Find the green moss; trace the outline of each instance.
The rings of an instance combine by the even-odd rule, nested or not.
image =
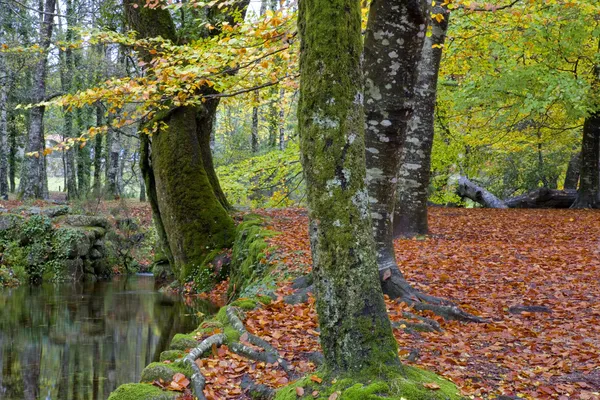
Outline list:
[[[235,301],[230,304],[232,306],[238,307],[245,311],[250,311],[255,309],[260,304],[258,300],[254,299],[246,298],[242,298]]]
[[[180,350],[166,350],[168,351],[163,351],[160,355],[160,362],[167,361],[174,361],[182,358],[185,357],[186,353],[184,351]]]
[[[198,345],[198,341],[195,339],[195,335],[193,333],[189,334],[176,334],[173,338],[169,346],[171,350],[177,350],[184,351],[195,347]]]
[[[271,304],[272,300],[272,298],[268,296],[264,295],[257,295],[257,298],[260,303],[264,305],[268,305]]]
[[[232,260],[230,277],[229,296],[234,298],[242,294],[246,294],[251,286],[256,283],[261,281],[267,274],[272,269],[266,257],[269,247],[266,238],[273,236],[276,233],[263,228],[263,221],[260,216],[253,214],[249,214],[244,217],[244,221],[237,226],[236,231],[235,239],[232,251]]]
[[[457,387],[452,383],[430,372],[412,367],[404,366],[396,371],[388,369],[384,374],[373,374],[368,372],[357,376],[332,380],[323,373],[317,373],[323,380],[322,384],[317,384],[307,377],[277,391],[275,400],[297,400],[296,387],[304,387],[305,394],[304,399],[313,399],[312,392],[316,390],[319,394],[317,399],[327,399],[335,392],[340,393],[339,400],[376,400],[380,399],[401,400],[456,400],[463,399]],[[440,388],[435,390],[427,388],[423,384],[435,384]]]
[[[230,343],[232,342],[239,341],[240,335],[238,331],[229,325],[224,327],[223,332],[226,337],[228,342]]]
[[[145,367],[141,375],[140,382],[151,382],[162,379],[163,381],[167,382],[171,381],[173,376],[177,373],[181,373],[189,377],[192,375],[191,369],[181,363],[168,363],[154,362]]]
[[[147,384],[125,384],[120,386],[109,396],[108,400],[173,400],[180,394],[175,392],[170,392],[164,391],[155,386]]]

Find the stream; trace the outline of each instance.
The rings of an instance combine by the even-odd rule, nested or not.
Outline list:
[[[110,282],[50,284],[39,286],[26,286],[10,289],[0,289],[0,400],[104,400],[120,384],[139,381],[142,369],[151,362],[157,360],[175,334],[189,332],[196,328],[199,322],[196,312],[200,311],[207,314],[216,311],[209,303],[199,301],[190,306],[177,296],[167,296],[155,290],[153,276],[118,277]]]

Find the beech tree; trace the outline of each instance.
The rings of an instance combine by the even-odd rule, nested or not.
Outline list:
[[[174,106],[157,114],[146,124],[152,126],[159,123],[162,127],[150,137],[141,135],[141,166],[159,235],[177,278],[183,281],[192,272],[204,264],[207,256],[213,251],[228,247],[233,241],[234,224],[226,209],[227,205],[214,171],[209,145],[216,109],[219,102],[217,97],[204,102],[202,106]],[[145,38],[161,37],[175,43],[178,39],[173,21],[168,9],[145,7],[144,1],[128,0],[124,4],[128,24]],[[215,18],[231,18],[229,13],[222,15],[216,7],[210,14]],[[215,94],[209,85],[198,89],[204,95]],[[244,10],[248,2],[243,2],[238,8]],[[209,35],[217,35],[219,29],[215,29]]]
[[[435,126],[435,111],[439,71],[446,34],[450,15],[444,7],[437,5],[432,9],[432,14],[441,15],[444,19],[431,19],[431,34],[425,38],[422,48],[418,68],[418,77],[416,85],[413,113],[411,117],[401,151],[400,166],[398,172],[398,181],[397,200],[394,212],[393,232],[394,236],[410,237],[428,234],[428,216],[427,212],[431,163],[431,155],[433,143]]]
[[[301,37],[300,80],[300,97],[298,111],[301,157],[306,182],[317,306],[321,330],[320,338],[327,368],[337,372],[355,372],[382,365],[398,366],[397,345],[391,329],[378,279],[376,258],[366,184],[363,96],[360,60],[362,49],[361,36],[360,5],[358,0],[337,0],[326,2],[315,0],[300,1],[299,29]]]

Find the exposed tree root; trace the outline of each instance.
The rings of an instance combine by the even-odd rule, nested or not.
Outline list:
[[[226,340],[226,336],[222,334],[215,334],[202,341],[200,344],[186,355],[183,360],[185,364],[189,365],[193,372],[192,376],[190,378],[193,394],[200,400],[206,400],[203,391],[206,384],[206,380],[202,374],[199,367],[196,363],[196,360],[203,357],[215,346],[221,346]]]
[[[252,399],[257,400],[269,400],[275,397],[275,390],[267,386],[262,384],[258,384],[251,379],[249,375],[245,374],[242,378],[241,385],[242,390],[249,394]]]
[[[287,361],[281,357],[276,349],[271,344],[259,337],[248,332],[237,314],[238,309],[233,307],[228,307],[226,312],[229,322],[233,328],[237,330],[242,336],[247,337],[246,341],[253,345],[263,349],[264,353],[256,351],[240,343],[232,343],[230,347],[232,351],[236,351],[233,347],[242,352],[240,355],[253,359],[270,363],[278,363],[289,377],[293,372],[293,371]]]
[[[258,351],[238,341],[230,342],[224,334],[215,334],[203,340],[197,347],[193,349],[181,360],[192,369],[193,373],[190,378],[191,388],[195,396],[200,400],[207,400],[203,392],[206,385],[206,379],[202,374],[199,367],[196,363],[197,359],[204,357],[212,350],[213,346],[219,347],[226,343],[231,351],[241,356],[252,360],[279,365],[286,373],[290,378],[294,378],[293,370],[287,361],[281,357],[276,349],[270,344],[259,337],[248,332],[238,314],[239,310],[234,307],[227,307],[226,313],[229,324],[240,334],[242,339],[254,346],[261,348],[264,351]],[[242,383],[242,389],[251,391],[257,395],[259,399],[270,399],[275,392],[267,386],[254,383],[250,377],[245,377]]]
[[[380,271],[380,278],[383,292],[391,298],[405,303],[420,311],[431,311],[447,320],[456,320],[464,322],[474,322],[481,323],[486,322],[486,320],[466,312],[458,307],[456,304],[448,300],[425,294],[412,287],[405,279],[398,268],[391,268]],[[438,323],[430,319],[424,321],[421,316],[419,319],[429,324],[435,323],[439,327]]]

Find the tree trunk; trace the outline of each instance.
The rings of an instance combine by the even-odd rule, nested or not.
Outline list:
[[[560,190],[545,188],[538,189],[526,194],[509,198],[505,200],[501,200],[484,188],[478,186],[465,177],[460,177],[458,183],[457,194],[464,198],[468,198],[488,208],[570,208],[574,202],[577,196],[577,190]]]
[[[9,72],[4,60],[4,55],[0,53],[0,198],[4,200],[8,200],[9,185],[8,184],[8,153],[9,149],[8,144],[8,120],[7,116],[9,81]]]
[[[151,164],[155,181],[156,196],[163,226],[174,261],[173,270],[180,281],[185,281],[194,268],[204,265],[205,258],[211,250],[227,248],[233,243],[234,227],[233,221],[216,196],[204,166],[200,141],[197,134],[198,124],[204,122],[198,120],[199,110],[191,107],[180,107],[171,111],[161,119],[169,126],[153,135],[151,146]]]
[[[366,155],[368,183],[374,237],[376,242],[378,266],[384,292],[394,298],[401,297],[408,297],[411,290],[398,268],[394,253],[392,220],[396,199],[397,177],[402,146],[409,121],[414,112],[413,105],[414,90],[417,77],[417,64],[419,60],[425,35],[428,9],[425,1],[406,3],[395,1],[396,7],[390,7],[389,2],[382,0],[374,0],[371,4],[365,42],[365,69]]]
[[[214,138],[213,131],[214,123],[219,102],[219,98],[207,100],[196,119],[197,130],[204,167],[208,178],[215,195],[220,203],[226,210],[230,210],[231,206],[228,201],[222,189],[214,167],[211,144],[211,138]]]
[[[572,155],[570,160],[568,166],[565,177],[564,184],[564,190],[577,190],[578,185],[579,181],[580,172],[581,156],[581,152],[576,152],[578,153]]]
[[[78,195],[83,198],[87,197],[90,187],[91,169],[90,146],[85,146],[76,148],[76,164],[78,188]],[[77,109],[77,124],[79,131],[87,131],[90,127],[87,121],[88,121],[90,116],[89,113],[91,109]]]
[[[9,132],[10,149],[8,158],[9,170],[9,176],[10,192],[15,194],[16,190],[16,175],[18,151],[17,134],[14,128]]]
[[[436,5],[432,13],[444,15],[445,19],[439,23],[436,19],[431,21],[432,32],[431,36],[425,38],[418,66],[418,78],[416,83],[414,112],[408,126],[408,131],[404,140],[398,178],[397,200],[393,223],[394,236],[411,237],[428,234],[428,222],[427,205],[431,163],[431,156],[434,134],[434,119],[437,94],[437,84],[442,53],[442,47],[444,43],[448,26],[449,13],[442,7]]]
[[[255,92],[254,100],[256,104],[253,106],[252,113],[251,137],[251,149],[253,153],[258,152],[258,140],[259,118],[259,113],[258,115],[259,109],[258,105],[259,99],[259,92]]]
[[[128,148],[124,146],[122,151],[120,157],[121,162],[119,163],[117,180],[118,189],[119,187],[118,192],[121,194],[125,193],[125,187],[124,174],[125,166],[128,156],[129,158],[129,153]]]
[[[580,184],[577,199],[571,208],[598,208],[600,205],[599,192],[599,180],[600,170],[599,166],[600,158],[600,112],[596,112],[585,119],[583,131],[583,135],[581,157]]]
[[[65,151],[65,170],[67,197],[70,200],[78,198],[77,183],[77,172],[75,162],[76,147],[71,147]],[[74,65],[73,52],[71,48],[67,46],[66,50],[59,50],[59,55],[62,65],[60,76],[61,80],[61,85],[63,92],[68,93],[72,88],[72,79],[74,75]],[[74,14],[71,0],[66,0],[67,27],[66,32],[66,42],[73,42],[73,30]],[[73,138],[73,114],[66,105],[63,109],[64,119],[63,138]]]
[[[281,87],[279,94],[279,116],[278,120],[279,132],[279,150],[284,151],[286,146],[285,139],[285,113],[284,106],[285,90]]]
[[[102,153],[103,155],[102,146],[102,135],[99,134],[94,137],[94,159],[93,192],[95,196],[99,196],[101,191],[102,183],[101,185],[102,167]],[[104,124],[103,119],[103,112],[102,107],[99,103],[96,107],[96,126],[100,127]]]
[[[475,184],[465,177],[461,176],[458,181],[457,194],[462,197],[468,198],[488,208],[507,208],[505,203],[487,190]]]
[[[180,281],[185,281],[192,272],[205,265],[207,255],[214,250],[228,247],[232,244],[235,231],[235,224],[217,197],[204,161],[210,151],[210,132],[212,128],[217,104],[210,101],[200,108],[188,107],[178,107],[158,115],[148,123],[152,125],[156,122],[165,122],[166,126],[151,137],[142,137],[141,166],[159,235],[168,249],[168,253],[174,273]],[[145,37],[159,36],[176,41],[175,28],[168,11],[160,8],[153,9],[145,8],[142,0],[126,0],[125,5],[126,16],[130,25]],[[240,2],[238,11],[246,8],[248,3]],[[211,92],[210,88],[200,88],[204,92]],[[226,13],[225,20],[230,17]]]
[[[43,144],[44,140],[43,123],[45,108],[44,106],[34,106],[30,112],[30,119],[26,149],[26,153],[36,153],[38,156],[26,156],[24,160],[21,173],[20,192],[20,197],[24,199],[43,198],[47,197],[47,179],[45,171],[45,157],[43,153],[44,148]],[[53,15],[56,4],[56,0],[45,0],[45,4],[42,11],[45,12],[40,22],[40,49],[43,53],[36,65],[34,71],[34,80],[31,99],[34,104],[38,104],[43,101],[46,96],[46,86],[48,51],[52,35],[53,25]]]
[[[334,0],[326,2],[315,0],[304,0],[300,2],[299,29],[301,38],[300,79],[300,95],[298,115],[302,163],[307,190],[311,243],[318,315],[321,330],[320,339],[325,359],[325,369],[334,373],[357,372],[389,365],[398,366],[397,345],[392,332],[379,282],[367,191],[364,151],[364,121],[360,61],[362,49],[360,3],[355,0]]]
[[[118,182],[119,160],[120,149],[119,136],[117,132],[110,132],[110,147],[107,143],[107,176],[105,190],[105,198],[112,199],[118,198],[120,194]]]

